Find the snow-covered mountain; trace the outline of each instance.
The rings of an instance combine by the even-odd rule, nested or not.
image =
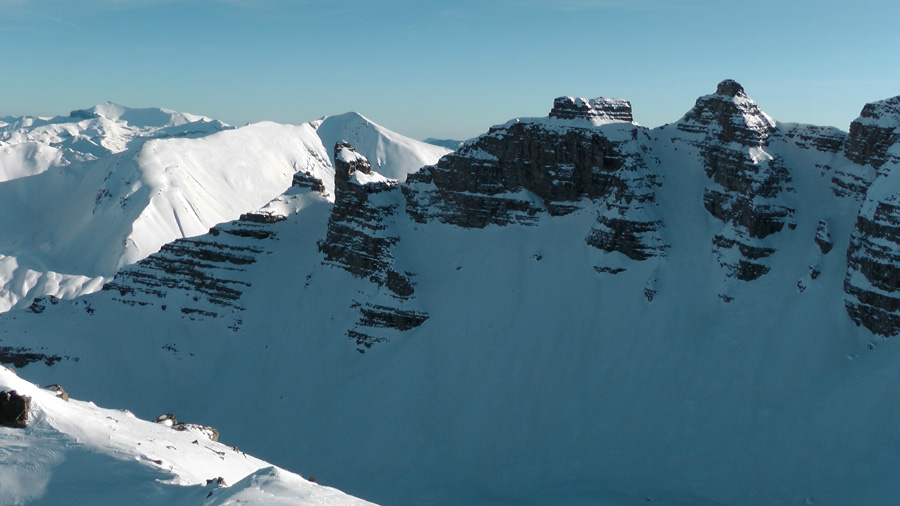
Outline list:
[[[337,142],[348,141],[355,149],[366,157],[376,167],[377,171],[387,177],[401,180],[405,180],[407,174],[414,172],[426,165],[430,165],[449,152],[448,148],[414,140],[391,131],[371,121],[358,113],[351,112],[336,116],[328,116],[311,123],[329,154],[330,160],[334,164],[332,148]]]
[[[160,109],[129,109],[110,103],[71,113],[69,117],[11,119],[0,127],[0,151],[8,154],[0,160],[0,202],[4,202],[0,222],[0,310],[29,305],[34,297],[48,295],[67,298],[94,291],[124,266],[141,260],[175,239],[203,234],[216,225],[257,209],[290,187],[294,173],[308,173],[323,181],[327,190],[333,187],[333,169],[329,154],[334,135],[345,135],[367,147],[366,156],[378,157],[386,168],[399,175],[433,162],[448,151],[400,136],[353,113],[297,126],[261,123],[235,129],[207,118]]]
[[[780,122],[769,116],[730,79],[702,98],[679,121],[653,130],[634,124],[627,100],[560,97],[545,118],[519,118],[494,128],[404,179],[380,173],[369,154],[348,141],[328,145],[332,179],[300,171],[290,188],[260,209],[194,238],[179,239],[119,273],[101,292],[69,301],[42,297],[28,309],[0,315],[0,361],[13,364],[31,381],[61,384],[106,405],[129,405],[143,419],[171,410],[190,420],[210,420],[241,449],[369,500],[386,504],[890,504],[900,493],[893,471],[900,419],[898,349],[900,301],[896,172],[900,171],[900,98],[868,104],[849,130]],[[234,412],[236,398],[247,411]]]
[[[49,505],[90,504],[94,505],[153,504],[214,506],[231,504],[286,505],[361,505],[369,504],[248,455],[236,447],[220,443],[216,429],[195,424],[184,424],[163,415],[165,423],[155,423],[138,419],[128,409],[102,409],[91,403],[70,399],[64,391],[40,388],[17,377],[13,371],[0,366],[0,406],[8,396],[28,405],[25,427],[0,427],[0,505],[36,504]]]

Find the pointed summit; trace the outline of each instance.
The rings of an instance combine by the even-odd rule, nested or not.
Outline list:
[[[727,79],[720,82],[717,86],[716,94],[730,97],[734,97],[740,95],[746,96],[744,92],[744,88],[737,82],[731,79]]]
[[[746,95],[742,86],[734,80],[727,79],[718,84],[715,94],[706,95],[697,99],[695,106],[675,124],[678,129],[685,132],[703,134],[717,138],[721,142],[736,142],[745,146],[758,146],[765,145],[769,135],[775,131],[775,120],[759,109],[756,103]]]

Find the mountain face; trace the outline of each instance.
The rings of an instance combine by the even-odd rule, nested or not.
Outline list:
[[[899,203],[895,203],[900,103],[896,98],[867,105],[848,133],[833,128],[779,122],[764,113],[739,84],[726,79],[675,122],[652,130],[635,124],[627,100],[560,97],[546,118],[519,118],[497,127],[403,178],[381,173],[377,155],[343,138],[316,152],[334,171],[295,171],[290,188],[264,205],[196,237],[179,239],[123,270],[99,292],[69,301],[47,297],[0,316],[0,361],[16,365],[27,378],[86,392],[103,404],[132,406],[143,418],[170,411],[215,425],[244,449],[360,496],[387,504],[645,504],[827,504],[890,503],[900,490],[892,472],[900,411],[896,398],[898,346],[893,336],[900,333]]]
[[[0,219],[0,311],[26,307],[38,296],[69,298],[96,291],[122,267],[140,261],[175,239],[206,234],[211,227],[255,211],[290,187],[295,174],[309,174],[323,182],[326,190],[333,193],[332,137],[341,135],[366,147],[365,152],[399,177],[439,158],[447,150],[409,139],[351,113],[297,126],[261,123],[236,129],[207,118],[160,109],[131,109],[108,103],[87,110],[73,111],[67,118],[10,118],[0,129],[0,167],[0,194],[5,210]]]

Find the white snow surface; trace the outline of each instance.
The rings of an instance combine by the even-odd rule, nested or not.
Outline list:
[[[41,389],[19,377],[11,370],[0,366],[0,391],[14,390],[31,398],[28,423],[25,429],[0,427],[0,505],[91,505],[153,504],[218,506],[243,504],[276,505],[361,505],[372,504],[309,481],[300,476],[248,455],[234,447],[212,441],[196,429],[179,431],[165,425],[139,419],[125,409],[103,409],[90,402],[60,399],[53,391]],[[218,477],[225,479],[225,486],[215,483]]]
[[[336,143],[344,140],[350,143],[358,153],[364,156],[371,163],[374,170],[389,178],[405,181],[407,174],[414,172],[424,166],[436,163],[440,157],[452,151],[448,149],[409,138],[389,130],[354,112],[333,116],[328,116],[310,123],[315,129],[327,151],[333,164],[333,149]]]

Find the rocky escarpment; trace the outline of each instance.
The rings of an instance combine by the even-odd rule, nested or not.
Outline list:
[[[891,336],[900,333],[900,197],[895,190],[900,182],[900,96],[869,104],[864,107],[859,118],[852,123],[845,150],[846,158],[864,166],[857,171],[868,169],[874,173],[871,183],[861,177],[856,193],[864,192],[865,197],[858,214],[847,253],[847,272],[844,284],[847,311],[855,322],[880,335]]]
[[[256,263],[258,257],[267,253],[266,241],[275,240],[278,233],[269,225],[285,219],[278,216],[248,213],[239,220],[212,228],[208,235],[177,240],[164,246],[159,252],[123,270],[102,289],[113,294],[113,299],[130,306],[154,306],[162,310],[179,311],[186,319],[226,318],[234,331],[241,325],[240,312],[244,309],[240,303],[241,294],[252,284],[245,274],[247,266]],[[173,297],[174,292],[187,295],[180,300]]]
[[[846,306],[851,318],[859,325],[863,325],[874,333],[886,336],[896,335],[900,330],[900,202],[895,198],[890,201],[869,202],[859,214],[847,254],[848,269],[843,288],[847,295]]]
[[[246,270],[262,256],[269,254],[271,241],[278,241],[279,225],[286,217],[265,207],[260,211],[244,214],[237,220],[212,227],[207,235],[177,240],[163,246],[159,252],[123,270],[102,288],[116,301],[129,306],[155,307],[162,311],[175,311],[188,320],[223,319],[232,330],[237,331],[242,324],[241,313],[244,309],[240,302],[243,292],[253,284]],[[294,176],[292,188],[276,200],[281,201],[309,192],[324,193],[325,187],[320,180],[308,173],[298,173]]]
[[[784,193],[793,191],[790,185],[791,179],[783,160],[766,152],[767,141],[776,131],[776,124],[745,93],[741,85],[730,79],[718,84],[716,93],[699,98],[695,106],[675,125],[678,130],[691,134],[689,142],[698,148],[704,170],[711,184],[704,190],[703,205],[710,214],[723,223],[723,227],[713,238],[713,248],[720,264],[728,276],[745,281],[756,279],[770,271],[765,259],[775,252],[775,248],[765,242],[765,238],[781,231],[785,226],[794,227],[794,209],[784,204],[780,198]]]
[[[630,102],[619,99],[601,98],[587,99],[576,97],[559,97],[554,100],[553,107],[549,114],[549,118],[570,119],[586,119],[590,121],[610,121],[633,122],[632,108]]]
[[[427,320],[427,314],[406,308],[414,292],[413,274],[396,268],[393,251],[400,238],[388,227],[395,219],[403,199],[396,180],[387,179],[374,172],[369,161],[346,142],[338,142],[334,147],[335,169],[335,203],[328,221],[328,229],[325,239],[319,242],[319,249],[325,258],[324,263],[343,269],[358,277],[367,279],[376,286],[385,290],[389,304],[354,303],[353,307],[360,310],[360,319],[346,334],[357,343],[357,349],[361,352],[375,344],[389,339],[380,329],[404,331],[417,327]]]
[[[870,165],[876,169],[882,169],[887,162],[900,162],[900,149],[895,148],[900,140],[900,95],[886,100],[870,103],[864,106],[859,117],[851,123],[850,129],[845,148],[845,154],[848,159],[860,165]],[[884,171],[879,170],[878,175],[884,175]]]
[[[849,134],[845,143],[843,153],[847,160],[854,162],[836,170],[832,178],[832,189],[837,196],[847,196],[860,200],[864,199],[867,190],[877,176],[885,175],[889,169],[900,161],[900,150],[897,146],[900,138],[900,97],[893,98],[868,104],[862,110],[859,117],[851,123]]]
[[[645,129],[631,123],[631,107],[627,101],[608,99],[576,99],[565,97],[556,99],[548,119],[517,120],[497,127],[442,158],[436,165],[424,168],[409,177],[403,189],[409,215],[420,224],[432,220],[468,228],[482,228],[489,225],[534,224],[544,215],[561,216],[596,204],[600,208],[597,223],[587,234],[587,243],[607,252],[617,251],[631,258],[641,260],[660,254],[665,247],[658,233],[662,223],[649,211],[654,205],[654,189],[659,186],[659,178],[648,166],[657,162],[645,145],[649,137]]]

